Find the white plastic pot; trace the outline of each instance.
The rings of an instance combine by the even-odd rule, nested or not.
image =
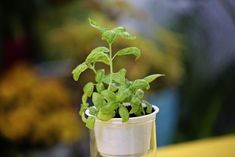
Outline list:
[[[151,134],[153,127],[154,122],[155,124],[156,115],[159,111],[159,107],[153,106],[154,112],[145,116],[135,117],[130,118],[128,122],[123,123],[120,118],[113,118],[108,121],[103,121],[96,119],[94,130],[94,134],[97,148],[98,152],[104,157],[137,157],[141,156],[149,151],[150,147],[151,139]],[[85,113],[89,115],[88,111]]]

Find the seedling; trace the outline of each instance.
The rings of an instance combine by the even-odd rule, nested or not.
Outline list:
[[[152,105],[145,100],[143,100],[144,95],[144,91],[150,89],[150,83],[156,79],[165,75],[161,74],[154,74],[146,77],[142,79],[138,79],[130,81],[126,77],[127,70],[123,68],[116,72],[114,72],[113,67],[113,61],[118,57],[128,55],[134,55],[137,59],[141,56],[141,52],[138,48],[134,47],[129,47],[119,50],[115,54],[112,50],[112,46],[117,38],[131,39],[135,39],[136,37],[127,32],[125,28],[120,26],[112,29],[108,29],[98,24],[94,20],[90,19],[89,20],[90,25],[102,33],[102,40],[106,41],[109,47],[97,47],[91,51],[84,62],[76,67],[72,72],[74,80],[78,81],[81,74],[88,69],[91,69],[95,74],[95,82],[89,82],[84,86],[83,91],[82,102],[79,114],[81,115],[82,119],[86,124],[86,126],[93,130],[96,118],[103,121],[107,121],[113,118],[122,118],[122,122],[127,122],[129,119],[129,117],[136,116],[140,116],[152,113],[153,112]],[[109,71],[107,74],[104,69],[97,69],[95,64],[99,62],[109,66]],[[87,100],[90,96],[93,104],[89,104]],[[90,116],[85,115],[85,110],[89,110]]]

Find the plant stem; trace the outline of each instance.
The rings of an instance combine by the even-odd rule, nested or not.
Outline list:
[[[90,63],[89,68],[90,69],[96,74],[95,66],[95,62],[92,66]]]
[[[96,71],[94,67],[90,67],[90,68],[96,75]]]
[[[110,89],[112,82],[113,66],[112,57],[112,46],[113,45],[109,44],[109,51],[110,65],[110,80],[108,88],[108,91]]]

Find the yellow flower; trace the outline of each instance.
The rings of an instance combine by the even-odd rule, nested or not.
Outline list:
[[[53,144],[57,142],[72,142],[83,136],[84,128],[77,116],[72,104],[69,90],[58,80],[54,79],[40,79],[40,76],[30,67],[24,64],[20,64],[8,72],[0,81],[0,134],[6,138],[13,141],[21,141],[23,140],[28,143],[35,144]]]

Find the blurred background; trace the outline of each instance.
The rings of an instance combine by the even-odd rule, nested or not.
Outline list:
[[[89,134],[78,114],[80,103],[82,87],[87,80],[93,77],[93,73],[87,72],[82,75],[80,82],[74,82],[71,75],[72,69],[83,61],[88,53],[95,47],[104,44],[98,32],[88,25],[88,16],[101,24],[110,27],[118,25],[122,25],[137,36],[137,40],[121,40],[114,45],[115,50],[132,45],[138,47],[142,50],[142,57],[135,63],[133,57],[125,57],[115,63],[116,70],[126,66],[128,70],[128,78],[133,79],[140,78],[153,73],[163,73],[167,75],[154,83],[146,98],[161,109],[157,121],[158,146],[162,147],[172,144],[235,133],[235,1],[231,0],[146,0],[142,1],[130,0],[25,0],[21,1],[15,0],[0,0],[0,153],[2,157],[89,157]]]

